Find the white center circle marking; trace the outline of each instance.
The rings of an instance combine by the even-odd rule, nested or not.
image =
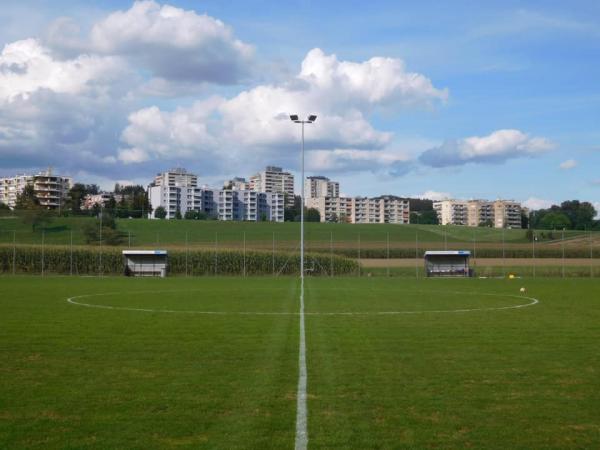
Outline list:
[[[326,312],[305,312],[304,315],[317,316],[344,316],[395,315],[422,314],[461,313],[484,311],[497,311],[523,308],[535,305],[539,303],[538,299],[521,295],[501,294],[448,291],[442,292],[461,295],[476,295],[492,297],[511,298],[521,299],[529,302],[515,305],[495,307],[469,308],[463,308],[448,310],[418,310],[384,311]],[[70,297],[66,299],[67,302],[74,305],[92,308],[112,310],[160,313],[183,314],[212,315],[253,315],[278,316],[299,315],[299,312],[268,312],[246,311],[216,311],[182,310],[143,308],[121,306],[101,305],[79,301],[80,299],[116,295],[123,295],[123,292],[107,292],[109,293],[91,294],[86,294]],[[194,290],[171,290],[167,291],[139,291],[133,292],[130,294],[189,292]],[[427,294],[428,293],[439,293],[443,291],[416,291],[415,293]]]

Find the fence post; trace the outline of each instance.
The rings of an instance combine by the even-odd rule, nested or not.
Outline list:
[[[159,231],[158,233],[157,231],[156,236],[156,245],[158,246],[160,243]]]
[[[72,277],[73,273],[73,232],[71,229],[70,234],[70,274]]]
[[[502,270],[503,278],[507,277],[506,276],[506,271],[505,252],[505,229],[503,226],[502,231]]]
[[[13,230],[13,275],[18,272],[17,271],[17,230]]]
[[[215,232],[215,276],[218,275],[218,232]]]
[[[185,246],[186,250],[185,251],[185,272],[186,278],[188,275],[188,251],[189,253],[188,244],[188,231],[186,231],[185,236]]]
[[[565,241],[564,243],[565,235],[565,231],[563,227],[562,234],[562,246],[561,244],[562,250],[562,278],[565,278]]]
[[[391,276],[390,275],[390,260],[389,262],[390,257],[390,253],[389,236],[389,230],[386,234],[386,249],[387,265],[386,263],[387,269],[387,277]]]
[[[330,276],[333,277],[334,275],[333,253],[333,232],[330,232]]]
[[[16,230],[13,230],[13,265],[12,263],[13,275],[17,274],[16,273]]]
[[[589,240],[590,246],[590,278],[593,278],[593,247],[592,234],[592,230],[590,230],[590,236]]]
[[[447,250],[447,229],[448,228],[444,227],[444,249]]]
[[[103,215],[103,211],[101,208],[100,216],[99,237],[99,262],[98,271],[100,278],[102,275],[102,227]]]
[[[360,278],[361,274],[361,267],[360,262],[361,264],[361,237],[359,232],[358,237],[358,275]]]
[[[128,230],[128,248],[131,248],[131,232],[132,231]]]
[[[41,259],[41,275],[44,276],[45,255],[45,246],[44,248],[45,241],[45,231],[43,228],[42,233],[42,240]]]
[[[536,273],[535,254],[535,245],[536,237],[535,230],[533,234],[532,245],[532,262],[533,266],[532,267],[533,278],[536,278]]]
[[[590,228],[590,278],[594,278],[594,247],[592,243],[592,231]]]
[[[246,277],[246,233],[244,230],[243,235],[243,277]]]
[[[477,267],[477,260],[476,253],[477,249],[476,232],[474,232],[473,237],[473,263],[474,267]]]
[[[272,235],[272,273],[274,277],[275,275],[275,232],[273,232]]]
[[[418,265],[419,264],[418,251],[419,244],[418,237],[418,230],[416,230],[415,239],[415,274],[417,279],[419,278],[419,274]]]

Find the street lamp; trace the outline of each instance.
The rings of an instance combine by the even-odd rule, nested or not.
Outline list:
[[[300,260],[301,277],[302,287],[304,280],[304,158],[304,128],[305,124],[309,124],[313,123],[317,119],[317,115],[309,115],[307,120],[300,120],[298,115],[290,115],[290,119],[295,123],[301,124],[301,196],[301,262]]]

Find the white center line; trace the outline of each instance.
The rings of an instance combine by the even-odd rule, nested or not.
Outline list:
[[[304,280],[301,281],[300,304],[300,312],[299,310],[300,322],[299,363],[299,374],[297,396],[296,436],[295,443],[295,450],[306,450],[308,442],[307,419],[307,378],[306,355],[306,351],[304,313]]]

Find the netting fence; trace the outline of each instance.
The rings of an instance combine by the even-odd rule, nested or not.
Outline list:
[[[17,219],[0,222],[0,272],[5,274],[66,275],[105,275],[122,273],[123,267],[121,252],[127,249],[163,249],[169,251],[169,274],[185,276],[212,275],[287,275],[299,273],[299,223],[239,223],[211,221],[166,221],[135,219],[118,221],[116,231],[109,232],[88,219],[72,219],[37,228],[25,227]],[[459,227],[428,226],[326,224],[308,224],[305,235],[306,275],[324,276],[389,276],[424,277],[423,253],[428,250],[467,250],[471,252],[471,264],[476,276],[491,277],[517,276],[530,277],[599,277],[600,261],[597,257],[600,233],[596,231],[574,230],[505,230]],[[89,233],[90,225],[98,227],[97,233]]]

